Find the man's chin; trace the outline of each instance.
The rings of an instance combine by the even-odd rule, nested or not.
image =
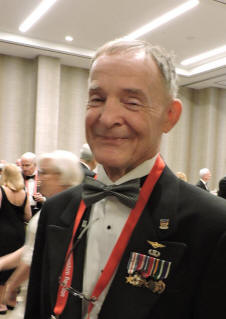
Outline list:
[[[98,160],[96,161],[104,167],[104,168],[116,170],[120,170],[125,167],[127,166],[125,160],[119,160],[121,159],[116,157],[118,156],[112,156],[114,155],[103,158],[100,158],[98,162]]]

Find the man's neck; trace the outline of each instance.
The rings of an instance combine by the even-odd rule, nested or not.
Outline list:
[[[138,171],[139,173],[137,174],[141,174],[139,177],[147,175],[154,164],[158,155],[158,152],[154,157],[145,161],[141,163],[135,167],[128,167],[124,169],[122,169],[106,167],[103,166],[105,173],[111,181],[115,183],[117,181],[122,179],[128,179],[129,180],[133,178],[137,178],[138,176],[133,177],[134,175],[135,170],[136,172],[135,174],[136,176]]]

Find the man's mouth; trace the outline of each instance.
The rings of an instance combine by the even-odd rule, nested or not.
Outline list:
[[[124,142],[129,139],[127,137],[117,136],[109,136],[101,135],[97,135],[97,138],[102,142],[108,145],[118,145]]]

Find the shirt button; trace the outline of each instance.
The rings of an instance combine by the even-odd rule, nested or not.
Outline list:
[[[108,224],[107,229],[111,229],[111,226],[109,225]]]

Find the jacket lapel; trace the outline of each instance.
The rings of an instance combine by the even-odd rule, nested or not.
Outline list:
[[[146,206],[136,226],[125,251],[109,291],[104,302],[100,315],[100,319],[108,317],[109,319],[118,318],[118,319],[126,317],[133,319],[137,318],[137,309],[139,309],[139,314],[140,318],[147,318],[152,308],[158,300],[161,294],[154,293],[147,288],[133,286],[127,282],[128,273],[127,268],[131,252],[148,255],[148,252],[151,247],[148,241],[157,242],[165,241],[174,233],[176,225],[175,216],[177,208],[178,189],[178,180],[166,166],[163,173],[158,181]],[[183,255],[185,249],[184,245],[169,245],[160,258],[164,259],[169,256],[179,262]],[[113,301],[117,299],[117,306]],[[117,309],[120,309],[120,316],[119,314]],[[120,294],[120,298],[116,297]]]

